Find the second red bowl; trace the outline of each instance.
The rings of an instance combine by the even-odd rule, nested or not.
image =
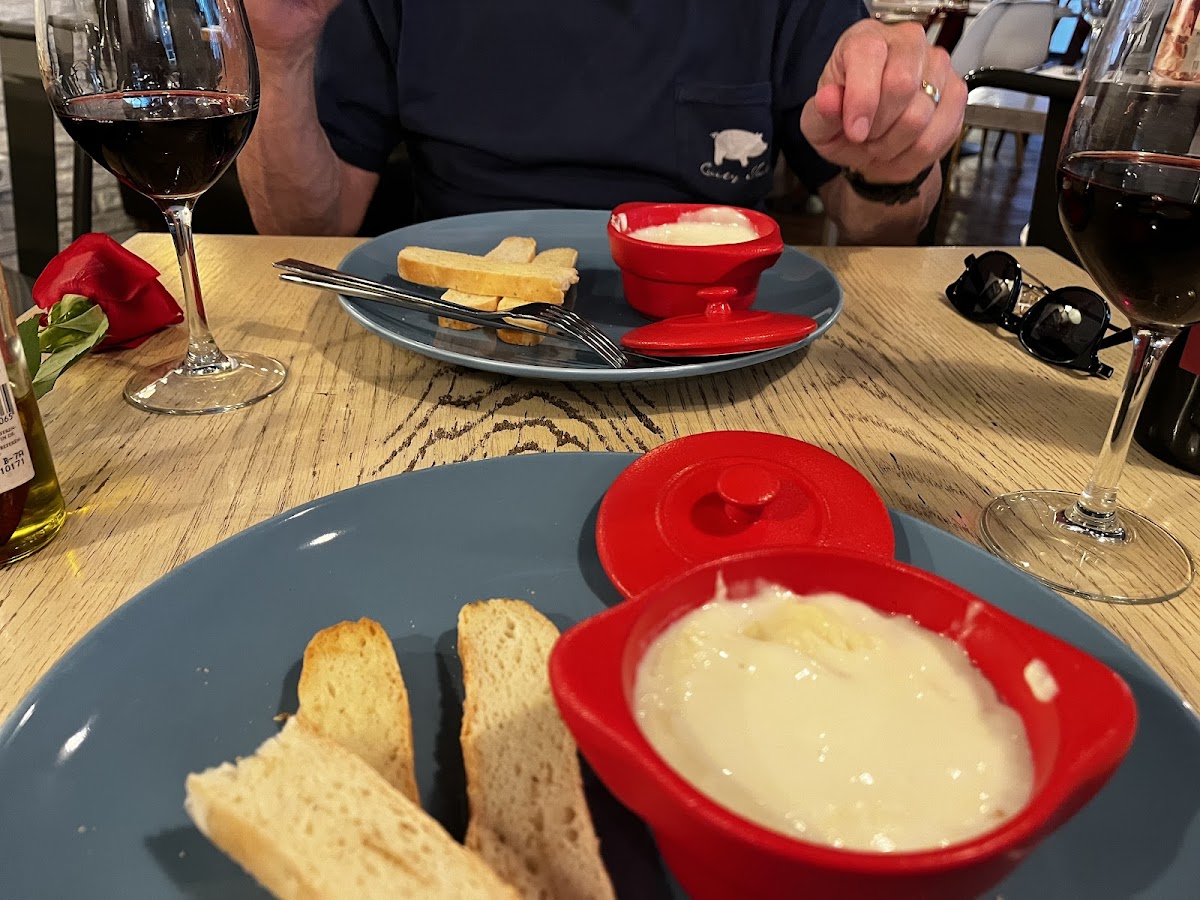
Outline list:
[[[630,233],[642,228],[678,222],[681,214],[720,207],[713,204],[650,203],[626,203],[613,210],[607,230],[613,259],[621,271],[625,297],[630,306],[647,316],[657,318],[703,313],[711,298],[701,293],[705,288],[720,287],[732,289],[726,300],[732,310],[745,309],[753,305],[762,273],[778,260],[784,248],[778,224],[771,217],[753,210],[737,208],[759,235],[756,239],[739,243],[701,246],[657,243],[631,237]]]

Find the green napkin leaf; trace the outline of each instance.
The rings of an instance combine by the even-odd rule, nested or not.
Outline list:
[[[39,316],[34,316],[21,321],[18,325],[18,331],[29,373],[31,378],[35,377],[40,366],[41,360],[41,352],[39,340]]]
[[[39,399],[51,390],[58,377],[102,341],[108,330],[108,319],[102,308],[86,297],[79,295],[66,295],[48,311],[46,327],[40,329],[37,316],[22,322],[18,328],[29,368],[35,395]]]
[[[39,342],[42,353],[53,353],[70,347],[84,340],[101,328],[107,331],[107,318],[102,309],[88,298],[78,295],[67,295],[49,309],[47,326],[40,331]]]

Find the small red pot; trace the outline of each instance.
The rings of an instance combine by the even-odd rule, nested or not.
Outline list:
[[[925,900],[975,898],[1005,877],[1045,837],[1078,811],[1111,776],[1133,742],[1137,712],[1127,685],[1105,665],[1069,645],[1013,617],[947,581],[895,560],[838,550],[777,548],[748,552],[709,562],[649,589],[633,603],[622,603],[572,628],[561,637],[550,656],[550,676],[556,702],[583,755],[614,795],[649,824],[672,874],[695,900],[814,898]],[[990,832],[947,848],[919,852],[879,853],[845,850],[799,840],[749,822],[696,790],[659,757],[641,733],[632,713],[632,692],[640,659],[657,636],[674,621],[713,598],[719,572],[734,601],[754,594],[754,581],[765,579],[801,594],[836,590],[887,613],[907,614],[919,625],[955,640],[1025,723],[1035,766],[1033,793],[1025,808]],[[1041,661],[1059,686],[1055,697],[1039,700],[1026,677],[1027,665]],[[802,709],[780,713],[803,716]]]
[[[705,288],[731,288],[724,298],[732,310],[747,309],[754,303],[761,274],[778,260],[784,248],[778,224],[771,217],[753,210],[738,208],[758,233],[758,239],[740,243],[706,246],[660,244],[630,237],[629,233],[641,228],[676,222],[682,213],[711,208],[713,204],[646,203],[626,203],[613,210],[607,229],[612,257],[621,271],[626,300],[635,309],[647,316],[660,319],[681,315],[703,314],[712,296],[701,296]]]

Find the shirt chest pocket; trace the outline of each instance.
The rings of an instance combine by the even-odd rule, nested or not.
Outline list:
[[[680,82],[675,85],[676,146],[678,170],[688,188],[706,201],[748,207],[759,206],[771,189],[773,152],[772,90],[769,82],[727,85]]]

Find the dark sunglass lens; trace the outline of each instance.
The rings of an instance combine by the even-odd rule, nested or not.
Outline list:
[[[973,260],[959,279],[950,298],[958,311],[969,318],[979,321],[995,321],[999,319],[1013,297],[1019,281],[1019,267],[1012,257],[1002,252],[990,251]]]
[[[1022,320],[1020,338],[1023,344],[1033,353],[1046,361],[1062,364],[1074,362],[1093,352],[1103,335],[1109,319],[1108,307],[1102,298],[1090,291],[1069,288],[1053,292],[1033,306]]]

